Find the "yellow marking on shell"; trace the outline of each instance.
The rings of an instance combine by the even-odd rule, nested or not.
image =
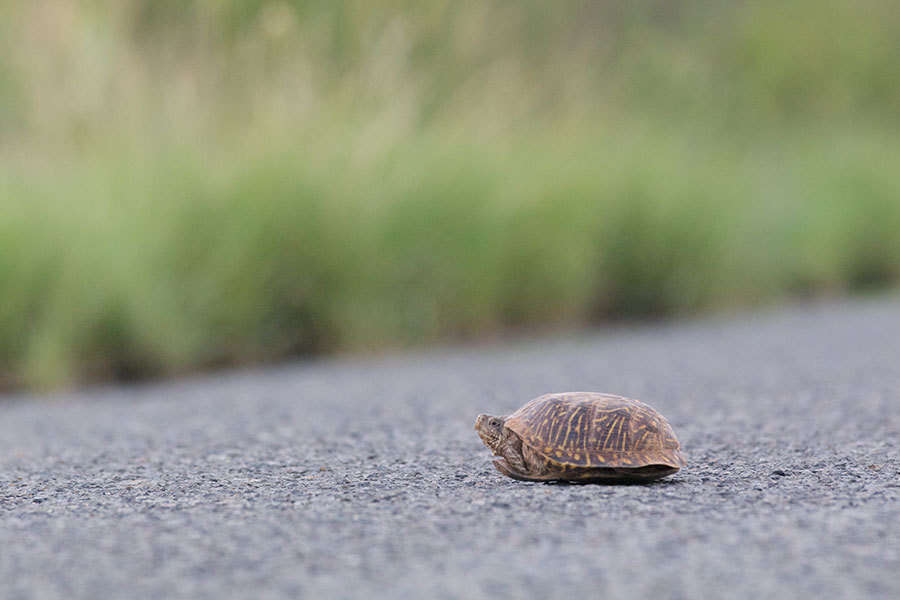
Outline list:
[[[603,449],[614,449],[615,445],[616,437],[621,426],[622,421],[621,417],[614,420],[614,421],[607,435],[607,438],[604,442]],[[609,444],[609,439],[612,434],[613,436],[613,444],[611,447]]]
[[[580,454],[578,453],[574,453],[573,458],[576,460],[580,460]]]
[[[651,434],[647,429],[647,425],[642,425],[631,432],[636,436],[640,434],[641,437],[637,438],[635,444],[639,445],[643,442],[645,437]]]
[[[586,457],[588,461],[593,446],[592,442],[595,437],[593,434],[594,430],[593,425],[593,411],[589,410],[585,416],[581,439],[582,443],[581,445]]]
[[[636,448],[644,448],[643,443],[646,438],[646,437],[651,434],[647,431],[645,431],[641,436],[635,445]]]
[[[578,417],[577,421],[575,425],[576,430],[579,436],[583,440],[585,437],[584,433],[582,430],[582,423],[584,419],[584,415],[583,411],[579,411]]]
[[[616,449],[617,442],[620,436],[623,422],[623,418],[619,416],[616,418],[615,425],[615,431],[612,443],[612,449]]]
[[[555,450],[555,454],[557,457],[561,457],[563,453],[559,450],[557,450],[556,452]]]
[[[613,425],[608,428],[606,438],[605,438],[603,443],[602,448],[605,449],[608,447],[607,445],[610,438],[613,432],[615,427],[615,423],[613,423]]]
[[[559,428],[561,430],[562,422],[558,414],[554,411],[550,426],[547,433],[548,433],[547,438],[553,443],[558,445],[558,438]],[[557,430],[554,432],[555,428]]]
[[[548,446],[543,448],[544,453],[551,453],[553,450],[553,448]]]
[[[628,464],[632,464],[632,462],[630,459],[622,457],[621,460],[623,463]]]
[[[566,430],[565,435],[561,441],[560,445],[564,447],[568,447],[569,440],[569,436],[571,431],[572,422],[579,411],[574,410],[570,416],[567,422],[567,426]]]
[[[543,423],[541,430],[545,440],[546,440],[550,443],[555,443],[552,436],[553,432],[553,429],[557,422],[555,413],[552,410],[546,417]]]

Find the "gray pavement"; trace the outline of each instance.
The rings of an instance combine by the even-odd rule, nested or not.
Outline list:
[[[68,395],[0,398],[0,598],[602,598],[900,598],[900,298],[881,298],[813,307],[779,309],[748,317],[722,317],[679,324],[624,327],[583,335],[469,348],[444,349],[388,358],[329,360],[141,386],[95,389]],[[508,412],[540,393],[567,390],[605,391],[641,398],[669,417],[691,464],[672,477],[652,485],[613,486],[524,483],[499,476],[471,426],[477,412]]]

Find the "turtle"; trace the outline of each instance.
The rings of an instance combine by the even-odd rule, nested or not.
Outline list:
[[[680,444],[667,420],[652,407],[638,400],[615,395],[591,392],[549,393],[533,399],[508,416],[477,415],[474,427],[484,444],[498,457],[493,463],[498,471],[514,479],[526,481],[563,481],[592,482],[615,481],[651,481],[674,473],[687,464],[681,452]]]

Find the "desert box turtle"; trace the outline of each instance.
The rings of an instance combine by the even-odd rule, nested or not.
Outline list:
[[[673,474],[686,464],[677,439],[667,420],[653,408],[640,401],[619,396],[589,392],[546,394],[532,400],[510,415],[503,417],[479,414],[475,422],[475,428],[484,444],[499,458],[492,462],[500,472],[515,479],[533,481],[563,480],[584,482],[591,481],[618,480],[647,481]]]

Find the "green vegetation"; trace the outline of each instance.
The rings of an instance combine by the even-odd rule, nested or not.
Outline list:
[[[889,0],[748,3],[714,7],[697,1],[632,3],[542,2],[293,1],[289,2],[123,0],[115,3],[66,0],[31,5],[0,0],[0,377],[12,385],[53,386],[98,378],[174,373],[214,365],[264,361],[298,353],[372,350],[452,338],[475,338],[518,327],[571,326],[624,316],[661,316],[896,283],[900,275],[900,16]]]

